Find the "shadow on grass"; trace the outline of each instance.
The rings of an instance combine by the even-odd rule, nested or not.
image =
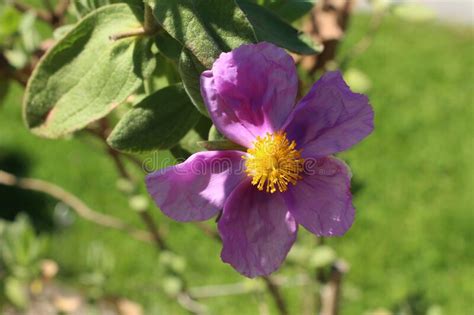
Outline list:
[[[3,185],[0,184],[0,218],[12,221],[20,213],[26,213],[31,220],[36,230],[41,231],[50,231],[54,229],[53,212],[55,201],[47,196],[43,194],[31,191]],[[25,153],[17,151],[12,151],[2,150],[0,153],[0,169],[21,177],[28,177],[30,171],[31,161]]]

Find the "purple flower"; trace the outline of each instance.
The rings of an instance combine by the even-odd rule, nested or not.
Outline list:
[[[339,72],[331,72],[324,75],[301,101],[294,107],[298,86],[298,78],[293,60],[284,50],[266,42],[253,45],[244,45],[228,53],[221,54],[210,71],[205,71],[201,77],[201,92],[215,126],[228,139],[248,149],[246,153],[238,150],[198,152],[181,164],[163,169],[147,176],[147,188],[156,203],[166,215],[177,221],[196,221],[207,220],[223,211],[217,226],[223,242],[221,258],[245,276],[252,277],[270,274],[280,266],[296,239],[298,224],[319,236],[341,236],[350,228],[355,217],[350,188],[351,172],[345,163],[329,155],[349,149],[372,132],[374,114],[366,96],[351,92]]]

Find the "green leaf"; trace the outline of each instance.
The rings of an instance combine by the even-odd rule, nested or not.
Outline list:
[[[63,37],[69,32],[73,29],[74,29],[75,25],[73,24],[66,24],[68,25],[64,25],[57,28],[53,31],[53,36],[54,40],[59,40]]]
[[[280,17],[289,22],[293,22],[304,16],[306,14],[312,9],[317,1],[315,0],[288,0],[284,1],[280,1],[276,3],[269,5],[269,8],[273,11]]]
[[[194,129],[199,135],[203,140],[208,139],[208,137],[210,130],[213,125],[213,124],[210,118],[203,115],[201,115],[200,119],[194,128]]]
[[[321,52],[323,47],[319,44],[313,42],[308,36],[294,28],[276,15],[263,7],[245,0],[237,0],[237,2],[246,15],[253,27],[259,41],[265,41],[273,43],[290,51],[303,55],[313,55]]]
[[[208,138],[209,141],[222,140],[226,140],[226,138],[219,132],[215,126],[216,125],[212,125],[209,131]]]
[[[12,304],[21,309],[25,309],[28,305],[28,295],[26,287],[19,279],[12,277],[6,277],[4,285],[5,295]]]
[[[191,154],[204,150],[198,143],[203,140],[198,132],[194,129],[192,129],[180,140],[178,145],[173,148],[172,153],[175,157],[180,158],[188,158]],[[176,152],[179,155],[175,155]]]
[[[131,152],[139,152],[153,150],[161,150],[168,149],[176,145],[179,141],[197,122],[200,115],[192,105],[182,85],[173,85],[160,90],[142,100],[142,101],[131,109],[119,122],[107,140],[112,147],[119,150]]]
[[[103,6],[120,3],[125,3],[134,6],[143,6],[143,2],[140,0],[72,0],[72,7],[75,14],[78,18],[81,18]]]
[[[207,110],[200,92],[200,76],[202,72],[207,69],[186,49],[183,49],[180,58],[179,62],[178,69],[180,75],[185,89],[195,107],[205,116],[209,116]]]
[[[17,32],[21,19],[21,14],[12,7],[6,5],[2,3],[0,6],[0,45],[4,44],[4,41],[10,36]]]
[[[24,47],[23,47],[19,41],[15,41],[13,44],[11,49],[7,49],[3,52],[5,57],[8,61],[11,66],[12,66],[16,69],[21,69],[25,67],[28,62],[29,56],[27,52]]]
[[[4,104],[3,99],[7,96],[9,88],[9,80],[6,78],[0,77],[0,107]]]
[[[252,27],[246,17],[233,0],[154,0],[154,8],[153,12],[156,18],[166,31],[183,45],[190,50],[205,67],[210,68],[215,60],[222,51],[229,51],[246,43],[255,42],[256,40]]]
[[[170,85],[176,84],[181,82],[176,63],[169,59],[165,57],[162,53],[157,53],[156,57],[158,68],[157,66],[155,70],[151,82],[151,91],[156,91]]]
[[[78,18],[81,18],[103,6],[109,5],[112,4],[110,0],[73,0],[72,3],[72,7],[74,12]]]
[[[35,133],[45,137],[56,138],[83,128],[89,123],[105,116],[122,102],[142,84],[142,80],[150,75],[156,64],[151,52],[151,40],[144,38],[127,38],[116,41],[110,41],[108,36],[140,27],[143,14],[140,8],[129,6],[125,4],[115,4],[100,8],[84,18],[44,56],[30,78],[25,95],[24,108],[24,115],[27,126]]]
[[[34,12],[30,11],[25,13],[22,17],[21,22],[19,26],[19,30],[21,37],[23,46],[28,53],[32,53],[39,47],[41,39],[36,27],[35,28],[36,16]]]
[[[178,63],[180,57],[183,46],[166,32],[164,29],[160,29],[160,31],[154,36],[155,40],[155,44],[161,53],[166,57]]]

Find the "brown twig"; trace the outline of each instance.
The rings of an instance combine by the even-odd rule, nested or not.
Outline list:
[[[305,70],[311,75],[320,70],[326,70],[331,63],[331,61],[335,59],[339,44],[345,33],[355,1],[356,0],[322,0],[317,2],[311,12],[308,20],[304,24],[302,29],[316,42],[323,43],[324,49],[320,55],[314,56],[308,56],[300,57],[298,61]]]
[[[59,1],[56,7],[54,8],[49,0],[43,0],[44,5],[47,10],[38,9],[33,7],[18,0],[12,0],[12,4],[14,8],[21,12],[34,12],[39,19],[55,27],[60,26],[64,24],[65,17],[71,0],[65,0]]]
[[[28,75],[20,71],[15,70],[9,63],[5,56],[1,53],[0,54],[0,78],[12,79],[17,82],[24,86],[26,86],[26,84],[28,80]]]
[[[126,170],[125,166],[121,160],[120,153],[112,148],[108,146],[107,147],[107,152],[114,162],[115,165],[121,177],[126,179],[132,181],[132,178],[128,171]]]
[[[148,211],[139,211],[139,213],[143,221],[147,227],[149,231],[153,237],[153,239],[160,250],[167,250],[168,248],[163,239],[152,217]]]
[[[372,15],[370,23],[369,28],[363,37],[355,44],[351,48],[341,59],[340,64],[341,68],[346,68],[351,59],[365,52],[372,44],[375,37],[381,26],[384,19],[385,14],[385,10],[377,10],[372,13]]]
[[[119,230],[126,232],[136,239],[147,242],[151,242],[153,238],[151,234],[133,227],[117,218],[97,212],[88,207],[82,200],[57,185],[39,179],[21,178],[6,172],[0,169],[0,184],[41,192],[51,196],[69,206],[82,218],[102,226]]]
[[[144,29],[147,34],[152,34],[156,32],[159,28],[159,26],[153,15],[153,11],[149,4],[145,4],[144,13]]]
[[[59,17],[61,21],[61,25],[63,23],[68,9],[69,8],[70,0],[60,0],[57,5],[54,11],[55,16]]]
[[[327,280],[327,275],[326,275],[324,267],[318,267],[317,269],[316,267],[314,279],[315,281],[319,286],[320,287],[324,286]],[[313,305],[316,307],[316,313],[319,313],[322,303],[321,296],[320,292],[316,292],[315,302],[317,302]],[[324,237],[318,237],[316,240],[316,246],[323,246],[325,242],[325,241]]]
[[[321,292],[321,308],[320,315],[339,315],[339,304],[342,286],[342,280],[343,276],[348,270],[348,265],[343,261],[339,260],[334,263],[332,267],[330,276],[328,282],[322,287]]]
[[[268,290],[274,300],[280,315],[289,315],[286,303],[278,287],[269,276],[262,276],[263,279],[266,284]]]
[[[42,0],[43,5],[50,14],[54,14],[54,6],[53,8],[52,4],[50,0]]]
[[[143,36],[148,34],[146,30],[142,27],[139,28],[111,35],[109,37],[110,40],[114,41],[126,38],[139,36]]]
[[[110,132],[110,129],[108,123],[107,118],[104,118],[98,121],[98,129],[89,129],[89,131],[100,139],[104,144],[107,153],[113,161],[120,176],[128,181],[133,182],[133,178],[127,170],[121,158],[122,154],[112,148],[107,144],[106,140]],[[160,250],[164,250],[168,248],[156,224],[151,216],[146,209],[138,212],[141,219],[151,234],[155,243]]]
[[[262,289],[258,286],[249,286],[248,282],[241,282],[239,283],[225,284],[215,285],[211,285],[189,288],[192,295],[198,298],[212,298],[216,297],[236,295],[253,293]],[[292,287],[307,286],[312,283],[312,279],[306,274],[298,274],[292,277],[282,276],[275,276],[272,280],[274,285],[280,287]]]
[[[14,8],[21,12],[26,12],[33,11],[39,19],[44,21],[48,23],[51,23],[53,19],[53,16],[50,12],[32,7],[27,4],[24,3],[17,0],[14,0],[11,2]]]
[[[127,31],[109,36],[109,39],[114,41],[126,38],[140,36],[147,36],[152,35],[158,32],[159,26],[155,19],[153,15],[152,8],[147,4],[145,4],[144,17],[143,27],[132,30]]]
[[[194,222],[194,225],[197,227],[208,236],[213,239],[219,242],[221,241],[220,237],[216,230],[213,229],[209,226],[203,222]]]
[[[178,293],[177,300],[178,302],[181,306],[192,314],[201,315],[203,315],[207,313],[207,308],[203,305],[197,302],[196,301],[190,294],[185,291],[184,291],[179,294]]]
[[[105,145],[107,154],[112,158],[120,176],[128,180],[133,182],[133,179],[126,169],[126,168],[121,159],[122,153],[109,147],[106,140],[110,132],[110,129],[108,123],[107,118],[103,118],[98,123],[98,129],[90,129],[89,131],[100,139]],[[182,274],[178,273],[175,276],[179,277],[182,284],[183,285],[180,293],[178,294],[177,299],[178,303],[192,314],[199,315],[205,314],[205,307],[197,302],[189,292],[186,280]],[[152,217],[147,210],[138,211],[139,216],[147,228],[158,250],[170,250],[170,247],[166,243],[160,232],[158,227]]]

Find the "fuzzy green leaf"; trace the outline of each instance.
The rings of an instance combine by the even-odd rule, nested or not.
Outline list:
[[[178,143],[180,139],[184,137],[188,131],[192,129],[199,119],[200,115],[191,103],[182,85],[173,85],[160,90],[142,100],[142,101],[131,109],[119,122],[107,140],[112,147],[118,150],[132,152],[140,152],[152,150],[162,150],[171,148]]]
[[[207,110],[200,92],[200,76],[202,72],[207,69],[186,49],[183,49],[179,61],[178,70],[182,80],[185,89],[193,103],[200,112],[205,116],[209,116]]]
[[[113,4],[121,3],[125,3],[134,6],[142,6],[143,2],[140,0],[72,0],[72,10],[79,19],[96,10],[101,7]]]
[[[269,8],[273,11],[280,17],[289,22],[293,22],[304,16],[306,14],[312,9],[317,1],[315,0],[288,0],[284,1],[279,1],[275,3],[270,4]]]
[[[265,41],[270,42],[295,53],[303,55],[312,55],[314,54],[321,53],[323,46],[313,42],[308,36],[294,28],[289,24],[267,9],[254,3],[244,0],[236,0],[240,7],[244,12],[254,28],[256,35],[259,41]]]
[[[155,44],[161,53],[166,57],[178,63],[180,56],[181,52],[183,48],[183,46],[166,32],[165,30],[162,29],[154,36],[155,40]]]
[[[139,87],[143,79],[151,74],[156,64],[151,52],[151,40],[144,38],[127,38],[116,41],[108,40],[111,35],[141,27],[142,9],[124,4],[115,4],[100,8],[84,18],[51,49],[41,60],[29,81],[25,96],[24,107],[24,116],[27,126],[35,133],[44,137],[57,138],[85,127],[89,123],[105,116]]]
[[[153,12],[156,18],[166,31],[183,45],[190,50],[205,67],[210,68],[215,60],[222,51],[229,51],[243,44],[257,41],[255,35],[249,22],[243,13],[233,0],[154,0],[154,8]]]
[[[208,138],[209,141],[222,140],[226,140],[225,136],[222,135],[217,129],[215,125],[212,125],[209,131]]]

